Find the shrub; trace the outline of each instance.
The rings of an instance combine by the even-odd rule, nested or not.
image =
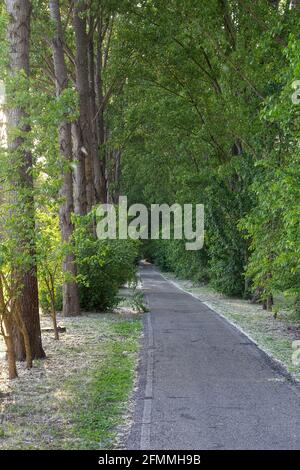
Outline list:
[[[88,311],[93,310],[104,311],[116,305],[118,292],[120,286],[127,282],[133,282],[135,279],[136,267],[139,256],[139,242],[131,239],[125,240],[101,240],[97,239],[93,232],[93,214],[83,217],[76,217],[76,227],[74,233],[76,259],[78,271],[78,277],[81,308]]]

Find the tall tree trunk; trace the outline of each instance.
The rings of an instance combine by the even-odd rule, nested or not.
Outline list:
[[[63,184],[60,192],[63,200],[59,210],[62,241],[66,243],[70,243],[73,230],[73,225],[71,219],[73,209],[73,190],[72,173],[70,164],[73,158],[72,149],[71,124],[66,119],[59,124],[59,141],[60,153],[64,164],[63,177]],[[59,0],[49,0],[50,15],[55,25],[55,33],[52,42],[54,68],[55,72],[56,90],[57,98],[68,87],[68,79],[64,56],[63,45],[63,32],[61,22]],[[66,277],[72,280],[65,280],[63,286],[63,315],[68,316],[81,314],[80,313],[78,285],[75,279],[77,273],[74,253],[70,250],[65,257],[63,261],[63,272]]]
[[[95,93],[97,112],[97,119],[96,126],[97,124],[98,142],[99,147],[100,167],[101,178],[100,185],[100,190],[99,201],[103,203],[107,203],[106,178],[106,165],[105,142],[105,134],[104,113],[103,104],[104,100],[103,85],[102,75],[103,67],[103,53],[102,48],[103,34],[101,26],[98,32],[97,49],[96,60],[95,83]]]
[[[114,160],[115,164],[114,171],[114,195],[113,202],[118,205],[118,202],[120,194],[120,187],[121,167],[121,149],[118,149],[114,151]]]
[[[93,153],[90,106],[89,76],[88,71],[88,40],[86,30],[86,20],[85,16],[86,12],[86,3],[81,0],[74,0],[74,6],[73,23],[75,35],[76,51],[76,85],[79,96],[80,119],[79,120],[84,144],[83,148],[81,148],[85,156],[86,197],[87,201],[87,211],[90,211],[95,202],[94,175],[94,164]]]
[[[72,123],[71,128],[72,137],[73,145],[73,151],[75,158],[76,165],[74,171],[73,187],[74,209],[75,214],[80,215],[85,215],[87,212],[87,202],[86,187],[85,164],[85,155],[82,150],[84,145],[83,140],[80,124],[78,121]]]
[[[99,152],[99,141],[97,121],[96,110],[96,104],[95,81],[95,68],[94,45],[94,39],[91,31],[88,44],[88,57],[89,79],[90,105],[90,118],[92,134],[92,147],[93,163],[94,177],[95,199],[96,203],[100,202],[101,198],[101,172]]]
[[[16,234],[19,239],[19,248],[27,258],[30,254],[30,261],[24,266],[16,266],[16,274],[20,282],[20,293],[19,297],[21,318],[28,332],[32,358],[44,358],[45,354],[42,347],[39,312],[37,279],[35,258],[35,248],[32,240],[35,226],[34,211],[32,167],[32,156],[30,151],[25,148],[26,144],[24,135],[30,131],[29,125],[23,124],[27,117],[25,110],[19,105],[14,104],[10,105],[9,101],[13,96],[12,92],[8,98],[8,114],[7,118],[8,130],[8,143],[11,157],[17,164],[17,170],[13,177],[13,183],[15,187],[14,196],[16,210],[20,211],[22,218],[26,218],[26,229]],[[6,0],[6,5],[9,16],[8,31],[9,55],[11,75],[16,75],[23,71],[29,78],[29,48],[30,28],[31,6],[29,0]],[[24,340],[18,329],[14,327],[14,341],[16,360],[26,360],[26,354]],[[23,135],[16,135],[15,129],[21,130]]]

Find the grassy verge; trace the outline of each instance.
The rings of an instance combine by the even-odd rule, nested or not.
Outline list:
[[[73,416],[74,427],[73,432],[74,436],[79,439],[79,448],[89,449],[102,448],[108,449],[113,446],[116,436],[116,428],[120,423],[126,409],[125,404],[131,391],[134,377],[134,360],[137,349],[137,340],[141,325],[139,320],[129,321],[117,321],[110,326],[113,334],[113,339],[109,341],[106,347],[106,356],[100,367],[89,372],[86,377],[87,385],[76,397],[78,411]],[[78,383],[78,377],[71,385],[71,390],[76,390]]]
[[[7,380],[3,361],[0,361],[0,449],[107,449],[115,446],[119,425],[126,426],[130,418],[128,411],[130,395],[134,382],[138,346],[141,327],[141,317],[127,309],[127,313],[95,314],[59,320],[67,327],[67,332],[61,335],[60,341],[54,341],[48,332],[43,338],[47,359],[42,361],[35,361],[34,368],[29,371],[19,365],[19,379],[11,382]],[[43,326],[48,326],[48,319],[43,318]]]
[[[286,309],[282,302],[282,298],[279,298],[276,307],[277,318],[274,318],[274,313],[263,310],[261,305],[255,305],[243,299],[226,297],[216,291],[208,285],[198,285],[187,279],[179,279],[172,273],[167,272],[163,275],[174,282],[180,287],[196,296],[215,311],[224,316],[250,336],[265,351],[281,362],[292,375],[298,380],[300,380],[300,365],[293,364],[292,357],[293,352],[292,345],[293,341],[300,339],[300,319],[290,310]]]

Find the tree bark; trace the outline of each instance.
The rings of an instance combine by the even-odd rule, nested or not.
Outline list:
[[[20,314],[21,310],[19,301],[17,301],[16,304],[13,314],[14,321],[17,326],[19,331],[21,332],[24,343],[25,351],[26,364],[27,368],[28,369],[32,368],[33,363],[33,359],[31,351],[31,343],[29,334],[28,329],[21,315]]]
[[[95,81],[95,68],[94,45],[94,37],[91,31],[88,44],[88,58],[89,80],[90,106],[90,118],[92,134],[92,147],[93,163],[94,179],[95,201],[96,203],[100,202],[101,198],[101,172],[99,152],[99,140],[96,113],[96,104]]]
[[[8,130],[8,146],[12,160],[17,164],[17,170],[13,177],[13,183],[15,187],[13,198],[15,203],[16,210],[21,211],[21,216],[26,218],[27,229],[21,230],[21,235],[17,234],[19,238],[19,248],[26,256],[30,255],[30,261],[24,266],[16,266],[16,273],[20,283],[20,293],[19,297],[21,318],[28,332],[32,358],[44,358],[45,354],[42,347],[39,312],[38,291],[35,256],[35,248],[32,240],[35,226],[33,190],[32,163],[32,156],[30,151],[26,148],[25,135],[30,131],[30,127],[22,122],[28,117],[24,109],[19,105],[10,106],[8,98],[8,114],[7,118]],[[29,78],[29,50],[30,28],[31,6],[29,0],[6,0],[6,5],[9,18],[7,34],[8,38],[9,48],[10,71],[13,76],[23,72]],[[20,332],[14,327],[14,343],[16,360],[26,360],[26,354],[24,340]],[[16,129],[21,130],[23,135],[10,135]]]
[[[55,340],[59,340],[59,332],[57,322],[57,318],[55,304],[55,300],[54,283],[55,282],[51,281],[51,291],[50,295],[51,307],[51,315],[53,327],[54,334],[54,338]]]
[[[89,75],[88,70],[88,40],[86,30],[86,3],[81,0],[74,0],[73,24],[75,33],[76,53],[76,85],[79,96],[79,105],[80,117],[79,119],[84,145],[81,149],[85,156],[86,197],[87,201],[87,212],[91,210],[95,202],[94,175],[94,163],[93,152],[90,105]]]
[[[8,372],[10,380],[18,377],[13,339],[12,320],[11,312],[7,310],[7,307],[5,303],[4,290],[4,286],[2,280],[1,273],[0,275],[0,331],[4,339],[6,347],[7,352]]]
[[[71,126],[72,139],[73,143],[73,151],[75,158],[76,165],[74,170],[73,177],[74,184],[73,185],[74,209],[75,214],[80,215],[85,215],[87,212],[87,201],[86,186],[85,163],[85,156],[82,150],[83,146],[83,139],[79,122],[73,122]]]
[[[63,184],[60,193],[63,200],[59,210],[60,220],[60,225],[62,241],[66,243],[71,243],[71,239],[74,228],[71,219],[74,208],[73,205],[73,188],[72,173],[70,164],[73,159],[72,148],[71,125],[66,119],[60,122],[58,131],[59,139],[60,154],[63,162]],[[61,22],[59,0],[49,0],[49,6],[51,18],[55,25],[55,33],[52,41],[53,59],[54,65],[57,97],[59,97],[68,85],[68,79],[64,56],[63,45],[63,32]],[[78,286],[75,278],[77,273],[74,253],[69,249],[63,261],[63,273],[67,279],[63,284],[63,315],[68,316],[79,315],[80,311]]]
[[[16,359],[13,340],[13,332],[11,319],[10,319],[8,315],[3,321],[5,329],[6,330],[3,335],[4,337],[5,342],[7,351],[8,373],[9,379],[12,380],[18,377],[17,369],[16,364]]]
[[[103,203],[107,203],[106,178],[106,166],[105,143],[105,133],[104,112],[103,105],[104,101],[103,82],[102,76],[103,68],[103,53],[102,49],[103,35],[102,27],[99,27],[97,45],[96,63],[95,80],[95,96],[97,111],[97,117],[96,122],[98,138],[98,142],[100,162],[100,175],[101,173],[100,187],[99,202]]]

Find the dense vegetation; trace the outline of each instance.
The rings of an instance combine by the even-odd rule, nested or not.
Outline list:
[[[143,2],[127,16],[126,27],[122,28],[122,39],[133,52],[134,64],[122,97],[122,119],[114,117],[119,129],[128,128],[127,134],[133,133],[123,152],[122,189],[135,202],[141,200],[146,203],[203,203],[205,207],[205,248],[198,252],[186,252],[183,241],[154,241],[146,245],[146,255],[164,267],[184,276],[198,280],[209,280],[214,287],[228,295],[252,296],[267,308],[271,308],[274,292],[286,292],[296,303],[300,293],[299,274],[299,95],[299,46],[299,2],[279,1],[207,1],[164,2]]]
[[[215,288],[228,295],[253,296],[267,308],[271,307],[275,292],[285,292],[293,298],[296,308],[300,297],[300,212],[299,119],[300,101],[295,81],[300,79],[300,38],[299,34],[300,2],[296,0],[141,0],[73,0],[5,0],[0,7],[0,76],[5,84],[5,104],[7,141],[3,141],[0,155],[1,191],[0,309],[2,330],[8,349],[10,376],[16,376],[15,359],[26,360],[29,368],[33,359],[44,357],[39,324],[39,305],[51,313],[56,328],[55,311],[61,307],[65,316],[79,314],[81,308],[103,310],[114,305],[119,285],[133,278],[140,245],[130,240],[103,241],[96,239],[93,207],[102,202],[117,202],[120,194],[128,195],[129,203],[201,203],[205,205],[205,246],[201,251],[185,251],[184,240],[144,242],[144,256],[154,260],[161,266],[198,280],[210,281]]]

